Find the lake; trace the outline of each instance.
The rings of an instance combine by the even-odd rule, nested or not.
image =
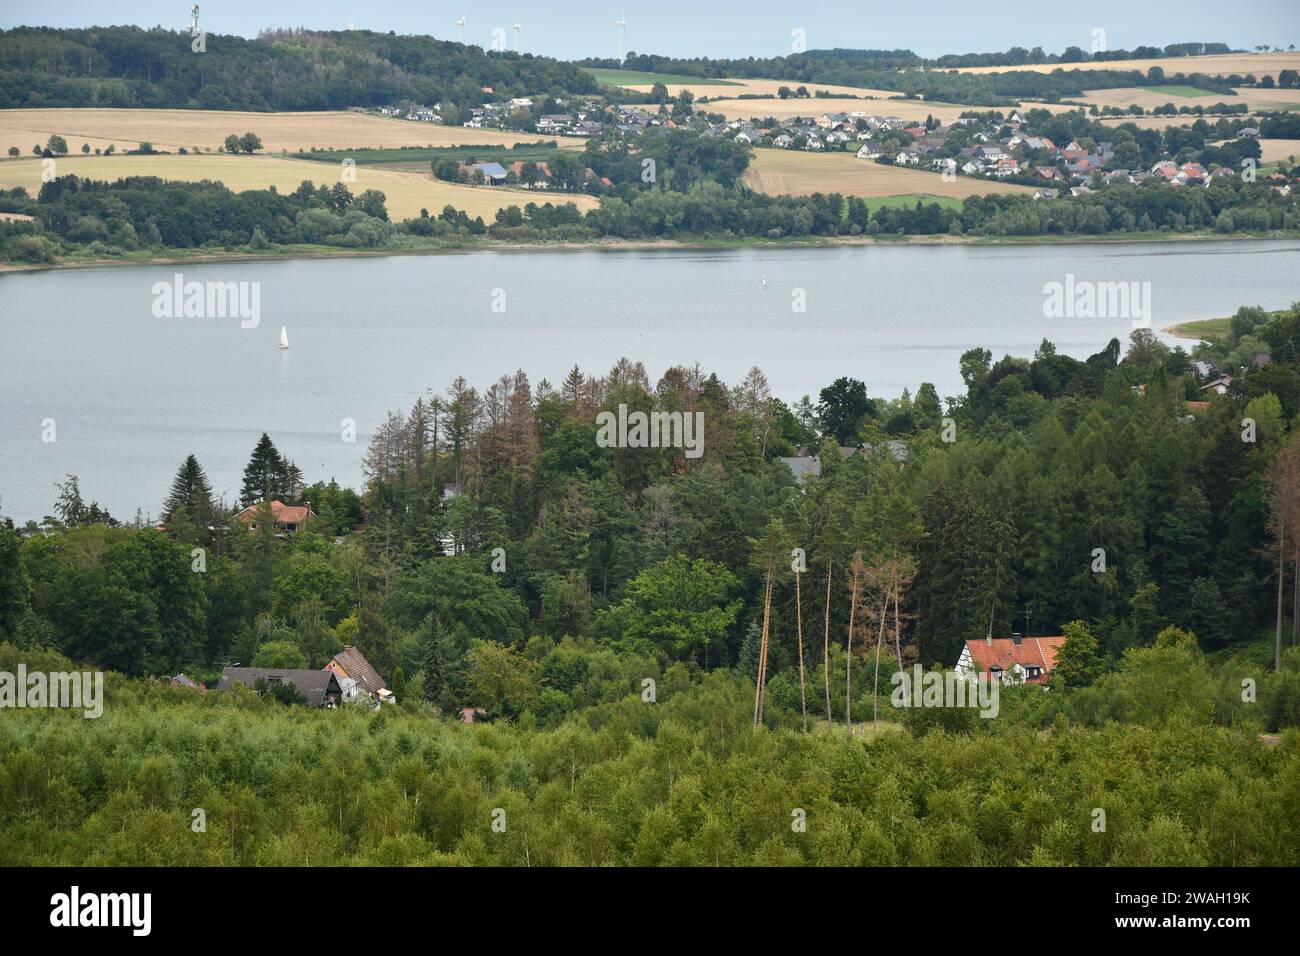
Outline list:
[[[734,385],[753,364],[765,370],[774,393],[792,403],[844,374],[864,380],[871,395],[893,397],[928,380],[945,396],[960,393],[959,356],[973,346],[1029,357],[1044,337],[1081,359],[1132,330],[1130,318],[1045,318],[1044,286],[1068,281],[1149,283],[1152,327],[1230,314],[1243,304],[1279,309],[1300,298],[1300,241],[1233,241],[1118,244],[875,246],[709,251],[688,250],[534,251],[59,270],[0,276],[0,513],[21,522],[51,512],[57,481],[76,473],[85,498],[101,501],[119,519],[158,514],[176,468],[190,452],[204,465],[217,494],[236,499],[244,464],[262,430],[301,467],[308,482],[331,478],[358,487],[368,435],[389,409],[407,408],[429,387],[440,393],[457,374],[481,388],[516,368],[557,385],[573,364],[602,375],[622,356],[643,361],[653,381],[670,365],[696,363]],[[172,284],[178,271],[188,283],[244,283],[258,294],[259,323],[246,329],[238,318],[159,318],[155,283]],[[341,441],[341,420],[357,422],[356,443]],[[282,325],[291,348],[277,348]]]

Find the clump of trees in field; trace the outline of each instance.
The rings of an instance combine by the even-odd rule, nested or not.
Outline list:
[[[246,132],[242,136],[232,133],[225,138],[223,146],[225,152],[233,154],[240,153],[251,154],[263,148],[260,138],[252,132]]]

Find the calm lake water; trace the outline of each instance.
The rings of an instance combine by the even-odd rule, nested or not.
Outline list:
[[[480,388],[516,368],[558,384],[575,361],[587,372],[604,374],[622,355],[641,360],[654,380],[670,365],[698,362],[732,385],[754,364],[765,370],[775,394],[792,402],[845,374],[865,380],[872,395],[893,397],[928,380],[945,396],[959,393],[958,356],[972,346],[1029,357],[1044,337],[1080,359],[1132,331],[1130,319],[1044,318],[1044,284],[1067,280],[1150,282],[1153,327],[1229,314],[1245,303],[1276,309],[1300,298],[1300,241],[1108,245],[839,247],[785,250],[524,252],[67,270],[0,276],[0,513],[24,521],[50,512],[58,480],[77,473],[83,492],[125,521],[139,509],[156,516],[178,465],[189,452],[200,458],[218,494],[237,497],[243,465],[262,430],[301,467],[308,482],[332,478],[358,487],[366,441],[388,409],[407,408],[430,386],[439,393],[458,374]],[[260,324],[243,329],[238,318],[155,318],[153,286],[180,271],[187,281],[260,283]],[[357,422],[355,445],[339,438],[344,417]],[[56,442],[42,442],[44,419],[55,420]],[[806,297],[806,312],[791,311],[796,288]],[[281,325],[288,329],[290,349],[277,349]]]

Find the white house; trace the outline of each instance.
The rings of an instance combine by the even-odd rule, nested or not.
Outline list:
[[[960,677],[970,678],[982,671],[1000,679],[1004,685],[1027,683],[1045,685],[1056,662],[1057,653],[1065,641],[1065,636],[1024,637],[1018,633],[1009,638],[985,638],[966,641],[953,671]]]

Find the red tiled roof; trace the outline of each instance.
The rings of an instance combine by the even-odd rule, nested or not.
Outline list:
[[[517,175],[522,175],[523,167],[526,161],[516,161],[510,164],[510,169]],[[539,162],[535,164],[540,172],[545,176],[549,178],[552,174],[546,162]]]
[[[990,642],[986,639],[968,640],[965,646],[973,661],[984,671],[989,671],[996,667],[1005,671],[1017,663],[1024,667],[1035,666],[1041,668],[1041,675],[1037,678],[1026,678],[1029,683],[1045,683],[1047,676],[1054,667],[1057,652],[1065,640],[1065,636],[1046,636],[1042,637],[1026,637],[1017,645],[1012,638],[995,638]]]
[[[270,509],[276,522],[282,524],[300,524],[310,517],[314,518],[315,514],[309,506],[289,506],[278,500],[272,500],[270,504]],[[259,502],[242,510],[237,517],[242,520],[252,520],[256,515],[261,503]]]

